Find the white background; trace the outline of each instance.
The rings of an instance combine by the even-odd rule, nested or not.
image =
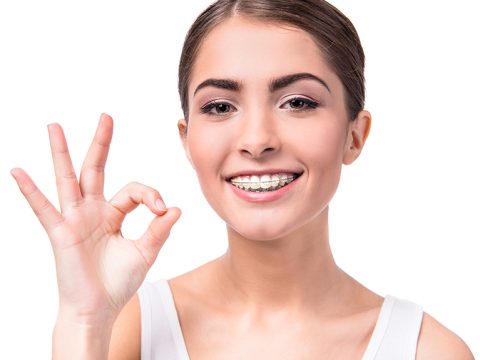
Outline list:
[[[184,212],[146,279],[168,278],[189,270],[223,253],[227,246],[224,225],[206,203],[177,137],[176,122],[182,116],[177,91],[177,66],[183,39],[189,26],[210,1],[45,1],[19,1],[0,2],[0,262],[1,288],[0,325],[1,333],[0,359],[45,359],[50,357],[51,333],[56,315],[57,297],[54,261],[48,239],[8,173],[12,167],[20,166],[26,169],[50,199],[56,200],[53,171],[49,151],[46,124],[59,121],[64,127],[75,164],[80,166],[101,112],[111,113],[115,121],[115,133],[107,170],[106,192],[108,197],[133,179],[160,189],[168,206],[179,206]],[[356,163],[344,169],[339,189],[331,205],[331,241],[335,257],[340,266],[380,295],[391,294],[422,304],[427,312],[465,339],[476,356],[480,356],[479,230],[480,178],[479,164],[480,110],[479,40],[480,30],[475,1],[415,1],[335,0],[335,4],[354,22],[361,37],[367,57],[367,107],[373,114],[372,131],[363,154]],[[140,208],[126,223],[126,235],[138,236],[152,217],[148,211]]]

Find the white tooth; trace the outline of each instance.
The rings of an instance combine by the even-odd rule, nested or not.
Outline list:
[[[268,175],[262,175],[260,178],[260,185],[262,189],[268,189],[271,185],[271,177]]]
[[[242,182],[243,188],[247,190],[250,189],[251,186],[250,185],[249,179],[248,178],[244,178],[244,180],[242,180]]]
[[[259,181],[260,181],[259,177],[254,175],[255,176],[251,176],[249,180],[250,182],[250,188],[253,189],[258,189],[260,188],[260,184]]]
[[[254,175],[250,176],[239,176],[235,177],[230,180],[234,185],[241,189],[248,191],[254,191],[259,189],[266,190],[273,190],[286,185],[295,179],[294,175],[285,173],[280,173],[278,174],[266,174],[259,176]]]
[[[244,184],[242,182],[240,177],[234,177],[236,178],[232,179],[235,183],[235,185],[241,189],[245,188],[244,187]]]
[[[271,186],[273,187],[277,187],[279,185],[280,181],[280,179],[278,175],[273,175],[271,178]]]

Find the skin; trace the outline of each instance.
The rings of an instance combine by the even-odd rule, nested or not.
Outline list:
[[[360,284],[336,265],[329,246],[328,205],[338,186],[342,166],[350,164],[359,156],[369,134],[371,115],[362,110],[354,121],[348,121],[342,85],[311,38],[301,30],[234,17],[217,26],[206,38],[196,60],[189,87],[189,123],[182,119],[177,126],[186,154],[195,170],[206,199],[226,223],[229,246],[226,254],[188,273],[169,280],[190,359],[361,359],[372,333],[383,299]],[[91,358],[128,359],[140,359],[140,320],[138,298],[135,293],[181,212],[175,208],[161,211],[164,205],[158,192],[141,184],[131,184],[108,202],[103,198],[103,170],[111,137],[111,118],[103,116],[78,182],[74,175],[61,128],[57,124],[49,127],[62,212],[56,211],[21,169],[11,171],[50,236],[57,264],[61,306],[54,336],[54,358],[74,354],[76,349]],[[247,202],[235,196],[225,178],[238,170],[291,169],[302,173],[293,188],[280,199],[267,203]],[[426,314],[424,318],[419,341],[417,359],[474,359],[469,350],[459,338]],[[120,227],[125,215],[139,204],[145,204],[156,215],[145,235],[136,242],[121,238]],[[289,74],[307,72],[323,79],[328,88],[314,80],[299,80],[273,93],[268,90],[269,80]],[[196,87],[208,78],[234,79],[244,85],[238,92],[206,86],[194,95]],[[220,115],[218,106],[209,114],[201,113],[201,107],[213,100],[231,105],[227,112]],[[291,98],[300,97],[318,101],[319,107],[299,110]],[[68,277],[79,272],[81,276],[70,289]],[[115,257],[119,262],[107,261]]]
[[[238,359],[361,358],[371,336],[383,299],[360,284],[341,270],[335,263],[329,245],[328,222],[328,205],[338,186],[342,166],[353,163],[360,154],[369,133],[372,118],[368,111],[361,111],[353,122],[348,120],[342,83],[323,58],[322,53],[308,34],[298,29],[263,23],[240,17],[234,17],[215,28],[205,40],[196,60],[189,88],[189,122],[180,119],[178,127],[186,153],[197,173],[203,192],[211,205],[227,224],[229,248],[224,256],[192,272],[169,281],[176,297],[185,338],[191,358],[223,359],[236,354]],[[303,173],[295,189],[281,200],[261,205],[247,203],[235,197],[224,180],[232,171],[259,168],[301,169]],[[460,339],[426,314],[419,341],[417,359],[473,359],[471,353]],[[269,80],[283,75],[303,72],[311,73],[324,80],[329,89],[313,80],[301,80],[275,93],[268,92]],[[193,94],[198,84],[209,78],[235,79],[244,85],[239,92],[207,87]],[[225,114],[205,115],[198,110],[212,99],[234,106]],[[292,110],[290,100],[297,95],[318,101],[320,107],[305,111]],[[188,298],[202,298],[207,311],[198,311]],[[210,342],[205,339],[205,328],[212,334]]]

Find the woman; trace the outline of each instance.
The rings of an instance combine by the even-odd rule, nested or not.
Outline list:
[[[329,246],[328,205],[338,186],[342,166],[356,161],[369,134],[371,116],[364,108],[363,52],[355,29],[344,15],[324,1],[276,1],[218,1],[199,16],[186,38],[180,64],[179,89],[185,118],[177,123],[181,139],[207,200],[227,225],[229,248],[223,256],[179,277],[139,287],[180,214],[179,208],[166,208],[158,191],[137,183],[129,184],[108,202],[103,197],[104,169],[112,134],[112,118],[103,114],[77,181],[61,126],[54,124],[48,127],[62,213],[57,211],[20,168],[11,172],[49,235],[54,251],[60,297],[59,313],[54,333],[54,358],[106,359],[188,359],[473,359],[467,345],[414,304],[391,297],[382,298],[353,279],[336,265]],[[136,242],[122,238],[121,225],[126,215],[141,203],[157,215],[143,236]]]

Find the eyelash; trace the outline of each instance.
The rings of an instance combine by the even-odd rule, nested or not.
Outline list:
[[[305,107],[301,108],[300,110],[296,109],[289,110],[295,112],[305,111],[309,111],[315,109],[319,106],[318,102],[306,98],[300,97],[294,97],[285,103],[290,103],[294,101],[300,101],[304,103]],[[222,116],[227,113],[212,113],[211,110],[221,105],[225,105],[230,107],[234,107],[232,105],[226,102],[212,101],[201,107],[201,113],[217,116]]]
[[[201,107],[201,113],[202,113],[210,115],[215,115],[222,116],[222,113],[215,114],[210,112],[212,109],[217,107],[220,105],[226,105],[230,107],[234,107],[228,103],[224,102],[223,102],[212,101],[208,103]]]
[[[308,111],[314,109],[316,109],[319,105],[319,103],[315,101],[306,98],[300,97],[295,97],[285,102],[288,103],[289,103],[293,101],[299,101],[303,102],[306,106],[299,110],[295,109],[290,110],[292,111]]]

